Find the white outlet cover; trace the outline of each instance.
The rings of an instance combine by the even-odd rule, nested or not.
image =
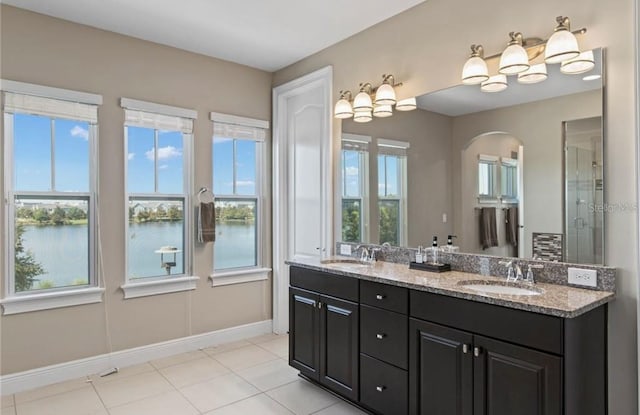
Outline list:
[[[597,271],[595,270],[578,268],[568,267],[568,282],[571,284],[592,287],[597,287]]]
[[[351,245],[345,244],[341,244],[340,247],[340,254],[343,255],[350,256],[352,252],[351,247]]]

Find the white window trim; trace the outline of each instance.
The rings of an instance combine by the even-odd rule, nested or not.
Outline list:
[[[91,271],[89,275],[89,285],[82,288],[72,288],[64,287],[38,292],[32,292],[14,293],[14,277],[10,257],[11,249],[10,244],[6,244],[5,259],[5,270],[6,274],[4,298],[0,300],[4,315],[8,315],[102,302],[102,295],[105,290],[99,286],[99,279],[96,261],[96,252],[99,242],[96,238],[97,222],[97,173],[99,169],[98,162],[98,124],[90,124],[91,139],[89,154],[91,168],[89,172],[90,178],[89,203],[90,215],[89,237],[90,241],[89,260]],[[99,106],[103,102],[102,95],[0,79],[0,87],[2,91]],[[4,119],[4,134],[5,154],[13,154],[13,120],[12,115],[5,114],[2,107],[2,115]],[[13,198],[15,193],[13,186],[13,159],[5,159],[5,167],[11,174],[5,174],[5,192],[7,199]],[[14,206],[12,202],[5,210],[5,216],[6,238],[11,242],[14,237],[14,232],[12,220]],[[10,134],[11,140],[5,138]]]
[[[340,198],[340,208],[338,211],[337,219],[339,224],[340,233],[337,234],[342,236],[342,201],[345,199],[360,199],[361,203],[361,239],[360,243],[369,243],[370,239],[370,231],[369,227],[370,219],[370,200],[369,189],[370,185],[369,178],[370,152],[367,151],[361,156],[359,161],[362,172],[360,197],[344,197],[344,171],[342,167],[342,148],[341,150],[340,165],[341,184],[342,188]],[[342,141],[346,141],[371,144],[373,139],[369,136],[356,134],[342,133]]]
[[[270,268],[246,268],[216,272],[209,276],[209,278],[212,287],[236,284],[244,283],[267,280],[272,269]]]
[[[257,256],[256,260],[257,266],[219,270],[214,269],[209,277],[212,287],[257,281],[266,280],[272,269],[263,266],[266,256],[264,252],[265,248],[264,238],[265,234],[265,225],[268,218],[268,202],[266,198],[266,174],[262,174],[267,165],[267,154],[265,141],[257,140],[251,140],[261,145],[256,154],[256,176],[257,186],[255,198],[257,202],[258,217],[257,236]],[[262,120],[226,114],[211,112],[210,117],[212,122],[231,124],[268,130],[270,122]],[[219,195],[215,194],[214,199],[236,198],[240,200],[244,198],[253,198],[253,196],[237,195]],[[213,144],[213,135],[211,139]]]
[[[10,315],[50,309],[82,305],[102,302],[102,296],[105,291],[105,288],[93,287],[88,288],[47,292],[25,295],[18,295],[1,299],[0,304],[3,309],[3,315]]]
[[[201,279],[197,276],[176,276],[178,277],[162,278],[163,279],[150,278],[146,281],[137,281],[133,282],[130,280],[120,287],[124,293],[124,299],[128,299],[172,293],[192,290],[196,290],[198,280]]]
[[[193,152],[195,136],[193,132],[189,134],[182,132],[183,138],[183,155],[186,155],[183,160],[184,165],[183,170],[186,174],[184,181],[184,194],[174,194],[154,193],[149,196],[173,198],[184,198],[183,216],[184,226],[184,244],[183,255],[184,273],[168,276],[159,276],[130,279],[127,272],[125,276],[125,283],[120,287],[124,293],[124,299],[129,299],[192,290],[196,289],[199,277],[191,276],[193,265],[192,254],[193,250],[192,213],[192,205],[190,191],[192,187],[193,173]],[[183,108],[125,98],[121,98],[121,106],[125,109],[136,110],[165,115],[195,119],[197,119],[197,111]],[[124,146],[125,168],[124,185],[127,190],[128,172],[127,166],[128,144],[128,127],[125,123],[124,128],[125,141]],[[127,219],[125,223],[125,234],[128,235],[129,224],[128,219],[129,197],[141,195],[125,191],[125,214]],[[128,237],[126,236],[125,257],[125,263],[128,269]]]
[[[381,155],[395,157],[398,159],[400,170],[400,182],[399,187],[400,193],[399,197],[390,197],[377,195],[378,202],[385,200],[398,200],[399,202],[399,246],[408,246],[408,222],[406,219],[408,216],[408,195],[407,197],[408,189],[407,190],[408,182],[408,156],[402,156],[392,155],[381,153],[383,154],[378,153],[377,158]],[[404,143],[402,142],[396,141],[396,143]],[[385,140],[388,141],[395,141],[393,140]],[[380,241],[382,244],[384,241]],[[408,148],[408,143],[406,143]]]

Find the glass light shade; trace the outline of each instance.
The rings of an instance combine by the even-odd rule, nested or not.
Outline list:
[[[395,92],[393,88],[390,84],[384,84],[380,85],[377,89],[374,102],[377,105],[394,105],[396,102],[396,96]]]
[[[380,105],[375,107],[374,106],[373,115],[374,116],[379,118],[383,118],[392,116],[393,114],[391,105]]]
[[[369,122],[373,119],[372,117],[372,113],[369,109],[365,111],[356,111],[354,115],[354,121],[360,123],[364,123]]]
[[[462,83],[466,85],[475,85],[485,81],[489,79],[488,70],[486,63],[482,58],[476,56],[474,57],[470,57],[466,62],[463,68],[462,75]]]
[[[416,98],[414,97],[413,97],[401,100],[396,103],[395,108],[398,111],[408,111],[415,110],[417,107]]]
[[[596,80],[601,78],[601,75],[599,74],[595,74],[591,75],[588,75],[584,77],[583,78],[584,81],[589,81]]]
[[[491,77],[486,81],[481,84],[481,90],[484,92],[500,92],[506,89],[508,85],[506,75],[502,74],[496,75]]]
[[[533,65],[526,71],[518,74],[518,82],[522,84],[532,84],[544,81],[548,78],[546,63],[541,63],[539,64]]]
[[[502,53],[499,66],[499,72],[502,74],[511,75],[526,71],[530,67],[528,55],[525,49],[520,44],[511,44]]]
[[[351,105],[349,101],[345,99],[340,99],[336,104],[334,110],[334,117],[340,119],[344,119],[353,117],[354,112]]]
[[[356,95],[353,105],[353,109],[356,113],[359,112],[368,111],[370,112],[373,108],[373,104],[371,98],[369,94],[365,92],[361,92]]]
[[[587,72],[591,70],[595,67],[595,62],[594,58],[593,51],[589,50],[581,53],[578,57],[562,62],[560,69],[562,73],[569,74],[579,74]]]
[[[548,64],[558,63],[575,58],[580,54],[577,40],[574,34],[567,30],[558,30],[551,36],[547,42],[545,50],[545,62]]]

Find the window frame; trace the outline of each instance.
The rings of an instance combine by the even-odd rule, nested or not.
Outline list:
[[[270,267],[266,265],[267,257],[265,252],[266,246],[264,242],[268,220],[267,179],[268,153],[266,148],[268,139],[269,121],[221,113],[211,112],[210,117],[213,128],[211,139],[211,160],[212,166],[211,177],[212,181],[214,170],[213,164],[214,140],[216,136],[215,129],[215,123],[231,124],[244,127],[264,130],[265,140],[245,138],[247,139],[234,138],[234,148],[237,140],[248,140],[256,142],[256,163],[255,167],[256,177],[256,192],[252,195],[236,195],[216,194],[212,184],[212,188],[214,203],[219,200],[248,200],[256,202],[256,266],[230,268],[215,270],[215,246],[211,248],[212,262],[212,270],[209,278],[212,287],[267,280],[271,271]],[[235,182],[235,166],[233,176]]]
[[[500,169],[501,165],[499,165],[499,157],[485,154],[478,154],[478,161],[476,169],[477,178],[476,183],[477,197],[479,203],[497,203],[499,200],[500,186],[499,177],[501,173]],[[482,164],[489,166],[489,181],[487,185],[490,193],[484,194],[480,194],[480,167]]]
[[[361,206],[360,219],[360,240],[354,243],[368,243],[370,239],[370,231],[369,226],[370,216],[369,175],[370,153],[369,149],[360,151],[344,149],[341,145],[340,154],[340,165],[341,185],[339,219],[341,239],[343,234],[343,209],[345,200],[358,200]],[[360,187],[359,192],[360,196],[357,197],[345,196],[346,179],[344,163],[344,151],[354,151],[358,152],[359,176]],[[371,144],[371,137],[357,134],[343,133],[341,142],[347,141],[348,142],[366,143],[368,148]]]
[[[89,148],[88,161],[88,192],[60,192],[55,190],[49,191],[21,191],[14,189],[15,161],[13,155],[15,137],[14,122],[16,113],[24,114],[20,111],[8,112],[3,103],[2,107],[4,150],[3,160],[4,164],[4,194],[5,200],[4,221],[5,231],[4,267],[5,271],[3,297],[0,301],[3,309],[3,315],[9,315],[63,307],[101,302],[105,289],[99,286],[100,279],[98,265],[98,223],[97,206],[99,161],[98,157],[99,121],[87,122],[89,134],[88,141]],[[79,199],[87,201],[88,217],[88,280],[86,285],[58,287],[15,292],[15,253],[16,197],[24,196],[28,198],[70,200]],[[72,102],[99,107],[103,103],[101,95],[1,79],[0,84],[1,92],[28,95],[60,101]],[[53,145],[55,138],[55,119],[75,120],[71,117],[59,117],[31,112],[23,113],[46,117],[53,127],[51,131]],[[51,182],[55,185],[55,149],[52,147]]]
[[[518,203],[520,197],[519,180],[519,167],[518,160],[516,159],[505,157],[501,157],[500,162],[500,198],[503,203]],[[509,176],[511,175],[512,186],[510,187],[516,192],[512,193],[504,192],[506,187],[508,191]],[[505,169],[513,173],[505,174]]]
[[[411,146],[408,142],[378,138],[377,142],[378,150],[376,159],[378,171],[377,179],[378,181],[380,165],[379,162],[381,156],[387,157],[391,156],[397,158],[398,171],[398,197],[380,196],[379,187],[376,193],[377,199],[376,207],[378,210],[378,233],[380,229],[380,217],[379,213],[380,205],[379,201],[388,200],[397,200],[399,204],[399,208],[398,225],[399,229],[398,234],[398,246],[407,246],[408,242],[408,224],[406,220],[407,216],[408,202],[407,198],[408,172],[408,160],[407,149]],[[385,193],[387,180],[386,175],[386,161],[385,164]],[[381,147],[390,149],[385,151],[380,151]],[[381,244],[386,241],[380,241]]]
[[[143,127],[127,124],[126,117],[123,126],[124,185],[125,239],[125,270],[124,283],[121,287],[125,299],[130,299],[176,292],[195,290],[199,277],[193,275],[193,244],[192,185],[194,172],[193,163],[193,149],[195,137],[193,130],[189,133],[177,130],[167,130],[174,132],[180,132],[182,136],[183,174],[183,193],[128,193],[128,163],[129,137],[128,128],[132,127],[152,129],[148,127]],[[129,202],[131,198],[145,200],[171,201],[176,200],[183,200],[183,272],[178,274],[152,276],[137,278],[131,278],[129,274]],[[190,119],[194,122],[197,117],[197,111],[148,102],[122,98],[121,103],[124,113],[128,110],[145,112],[156,115]],[[157,155],[160,130],[154,126],[154,150]],[[157,166],[158,160],[155,156],[154,165],[154,189],[158,188],[157,184],[159,171]]]

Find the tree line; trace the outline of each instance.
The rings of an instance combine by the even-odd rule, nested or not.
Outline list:
[[[57,206],[52,210],[41,207],[33,209],[25,207],[18,208],[16,215],[19,220],[24,223],[29,223],[43,225],[65,225],[85,221],[87,220],[87,213],[83,210],[77,207],[73,207],[66,209]]]

